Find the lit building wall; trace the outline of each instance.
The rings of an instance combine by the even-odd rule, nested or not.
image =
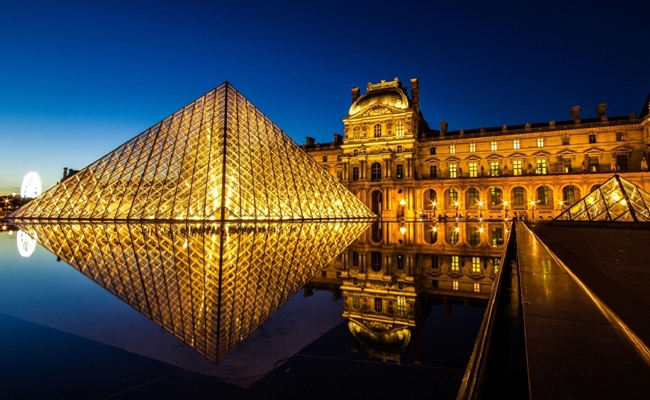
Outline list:
[[[366,93],[361,95],[358,88],[352,89],[352,104],[344,121],[344,137],[329,144],[308,143],[303,147],[372,210],[387,219],[412,220],[444,216],[500,218],[524,215],[528,218],[552,218],[617,172],[646,190],[650,189],[647,161],[650,155],[650,119],[647,99],[641,115],[608,117],[605,104],[599,105],[594,116],[581,119],[579,107],[573,107],[570,120],[450,131],[446,122],[441,120],[440,129],[431,129],[419,111],[419,91],[417,79],[411,79],[410,97],[400,80],[368,84]]]

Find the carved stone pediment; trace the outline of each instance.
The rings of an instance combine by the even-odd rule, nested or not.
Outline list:
[[[393,114],[394,110],[389,107],[387,107],[384,105],[379,104],[375,104],[359,115],[362,117]]]

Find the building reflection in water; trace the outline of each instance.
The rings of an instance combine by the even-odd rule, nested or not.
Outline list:
[[[47,249],[171,333],[213,362],[219,362],[341,252],[369,226],[364,222],[320,222],[314,223],[221,224],[193,223],[61,223],[23,224],[19,227]]]
[[[315,278],[306,288],[306,294],[315,289],[328,289],[333,291],[335,298],[342,296],[344,300],[343,317],[347,320],[352,337],[352,351],[358,352],[363,345],[369,357],[389,361],[400,362],[403,354],[410,344],[414,345],[414,363],[422,363],[422,330],[433,305],[444,304],[445,314],[451,313],[453,304],[485,306],[491,293],[494,275],[498,269],[508,228],[503,222],[461,223],[452,222],[396,224],[378,222],[374,224]]]

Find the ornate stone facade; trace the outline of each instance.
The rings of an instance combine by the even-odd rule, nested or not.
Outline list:
[[[595,117],[580,118],[580,107],[571,108],[571,119],[546,122],[449,131],[447,122],[441,120],[440,129],[431,129],[419,110],[419,84],[417,78],[411,79],[410,96],[398,78],[392,81],[368,84],[366,94],[360,95],[359,87],[352,90],[352,104],[345,119],[343,139],[338,134],[331,144],[316,144],[309,138],[304,148],[371,209],[385,219],[412,220],[459,216],[473,218],[501,219],[517,215],[537,219],[548,219],[556,216],[569,206],[617,172],[646,190],[650,190],[650,176],[647,171],[647,161],[650,151],[650,130],[649,97],[638,117],[634,112],[628,116],[606,116],[606,104],[597,105]]]

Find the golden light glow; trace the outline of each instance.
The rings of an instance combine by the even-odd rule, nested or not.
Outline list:
[[[401,206],[405,206],[406,204],[406,202],[404,198],[402,198],[399,202],[399,203]]]
[[[228,83],[225,83],[152,127],[59,184],[18,210],[14,218],[90,220],[222,220],[231,221],[357,219],[373,218],[374,214],[357,198]]]
[[[407,229],[405,226],[401,226],[403,227],[400,227],[400,230],[401,234],[405,235],[404,234],[406,233]]]
[[[50,251],[213,362],[219,362],[330,262],[367,228],[368,224],[361,222],[307,222],[303,223],[133,223],[66,223],[28,224],[18,227]]]

